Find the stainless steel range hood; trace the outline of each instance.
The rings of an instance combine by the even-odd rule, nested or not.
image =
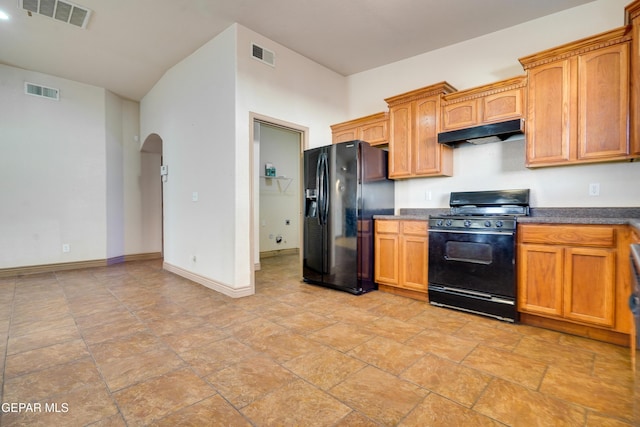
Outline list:
[[[503,122],[490,124],[464,129],[439,133],[438,136],[438,142],[445,145],[454,146],[461,143],[482,144],[492,142],[502,141],[514,135],[521,134],[524,132],[524,119],[516,119]]]

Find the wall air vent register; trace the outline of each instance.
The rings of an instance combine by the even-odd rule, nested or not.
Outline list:
[[[252,42],[252,57],[262,62],[271,66],[275,66],[275,53],[260,46]]]
[[[25,94],[46,98],[58,101],[59,99],[59,93],[60,95],[59,89],[53,88],[48,87],[27,82],[25,82]]]
[[[70,24],[79,28],[85,29],[89,20],[91,14],[91,10],[70,2],[58,0],[18,0],[18,7],[29,12],[29,14],[34,13],[45,16]]]

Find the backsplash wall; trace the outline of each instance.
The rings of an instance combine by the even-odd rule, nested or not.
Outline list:
[[[450,191],[471,191],[524,188],[531,188],[531,207],[640,207],[640,186],[633,183],[640,182],[640,162],[622,162],[550,167],[531,169],[525,167],[525,143],[523,139],[479,145],[463,144],[454,150],[454,177],[412,179],[396,182],[396,208],[438,208],[448,206]],[[598,183],[600,187],[600,196],[589,196],[589,187],[590,183]]]

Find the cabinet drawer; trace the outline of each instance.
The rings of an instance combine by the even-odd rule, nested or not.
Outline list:
[[[615,229],[610,227],[600,226],[580,225],[572,226],[522,225],[518,231],[520,240],[523,243],[551,244],[568,245],[610,247],[615,246]]]
[[[395,234],[399,233],[399,221],[389,220],[377,220],[375,224],[375,228],[377,233],[395,233]]]
[[[402,234],[412,235],[427,236],[428,225],[427,221],[402,221]]]

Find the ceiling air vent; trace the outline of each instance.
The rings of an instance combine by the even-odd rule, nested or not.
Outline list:
[[[47,87],[27,82],[25,82],[25,93],[30,95],[47,98],[55,100],[59,100],[59,89]]]
[[[86,27],[91,14],[91,10],[80,6],[70,2],[57,0],[19,0],[18,4],[20,8],[29,12],[29,14],[34,13],[52,18],[84,29]]]
[[[258,60],[271,66],[275,66],[275,56],[274,52],[268,50],[254,43],[252,45],[252,54],[253,58]]]

